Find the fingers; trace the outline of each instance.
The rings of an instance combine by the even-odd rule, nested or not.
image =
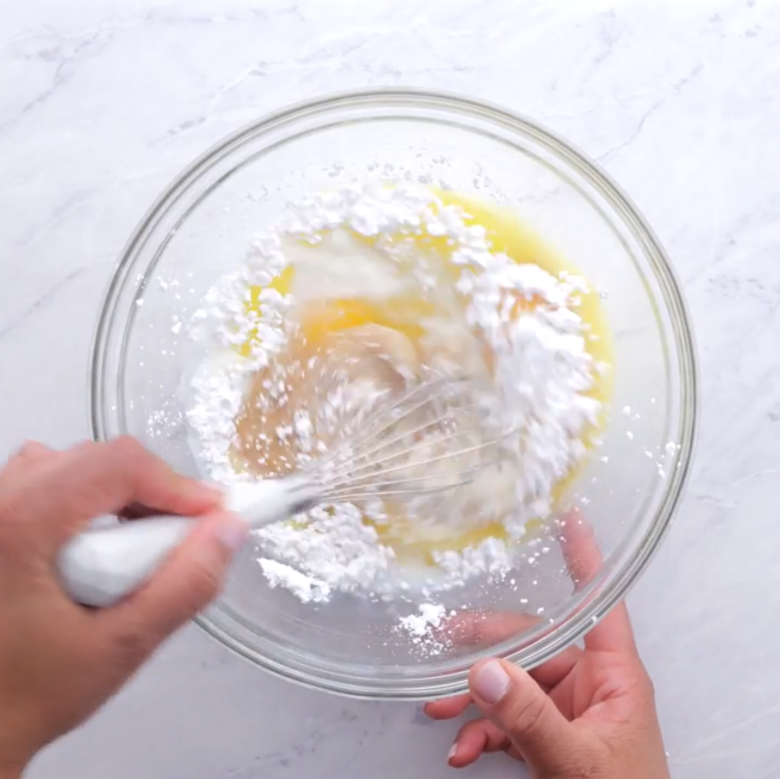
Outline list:
[[[534,681],[546,692],[553,688],[565,679],[581,659],[583,653],[579,647],[571,647],[534,669],[528,672]]]
[[[490,648],[511,637],[522,633],[539,624],[539,617],[522,613],[503,612],[499,613],[460,613],[446,622],[446,633],[455,645]],[[565,678],[580,658],[583,651],[576,647],[571,647],[529,673],[546,692]],[[449,711],[448,702],[458,698],[433,702],[434,711]],[[450,718],[449,716],[439,717],[430,714],[433,718]]]
[[[163,461],[144,448],[138,441],[129,437],[122,437],[105,444],[93,445],[103,449],[98,454],[87,448],[82,463],[88,465],[88,473],[96,479],[103,478],[107,481],[106,487],[99,494],[104,506],[98,513],[114,513],[129,505],[138,504],[154,508],[159,513],[167,513],[184,516],[199,515],[220,505],[222,496],[215,488],[179,475]]]
[[[156,575],[136,593],[118,606],[97,615],[113,651],[117,653],[124,673],[129,673],[136,668],[169,636],[209,604],[219,593],[233,557],[243,544],[248,534],[248,525],[237,516],[228,512],[220,511],[203,517],[189,536],[171,556]]]
[[[593,651],[637,654],[637,649],[626,605],[621,603],[605,616],[585,637],[586,650]]]
[[[517,612],[480,613],[476,612],[462,612],[447,620],[444,626],[447,637],[458,646],[463,646],[489,648],[514,636],[522,634],[539,623],[539,617]]]
[[[577,647],[571,647],[545,663],[529,672],[530,677],[547,693],[566,678],[579,661],[582,655],[582,650]],[[424,713],[433,720],[447,720],[455,718],[464,713],[472,703],[471,693],[460,695],[428,702],[423,707]]]
[[[14,456],[16,460],[29,463],[46,459],[56,454],[56,452],[38,441],[26,441]]]
[[[514,746],[536,775],[567,775],[567,770],[577,765],[582,747],[578,733],[564,717],[555,705],[528,673],[506,661],[492,659],[476,664],[470,674],[470,688],[474,702],[499,730],[505,732]]]
[[[59,453],[36,441],[28,441],[10,458],[0,474],[4,482],[10,482],[17,478],[23,472],[39,463],[49,460],[53,457],[56,457]]]
[[[22,493],[23,499],[17,498],[11,509],[26,520],[36,522],[47,528],[46,536],[54,551],[91,519],[104,514],[115,513],[128,504],[139,503],[154,507],[163,513],[197,516],[219,505],[222,496],[215,489],[178,475],[161,460],[146,450],[134,439],[124,437],[105,444],[85,444],[44,462],[26,477],[26,484],[19,484],[17,494]]]
[[[592,528],[579,511],[572,511],[567,516],[563,524],[560,542],[565,559],[577,589],[582,589],[595,578],[602,569],[603,559]],[[621,603],[602,619],[585,637],[586,648],[591,651],[620,652],[628,652],[637,653],[633,632],[625,605]]]
[[[166,514],[162,510],[135,502],[125,507],[117,513],[118,518],[125,520],[131,520],[142,519],[156,516],[160,516]]]
[[[447,757],[448,764],[455,768],[463,768],[473,763],[484,753],[506,751],[518,756],[513,747],[512,743],[506,734],[488,719],[477,719],[467,723],[461,728]]]
[[[538,617],[520,613],[507,612],[499,613],[466,613],[459,614],[447,621],[445,628],[448,636],[457,646],[484,647],[491,647],[538,624]],[[567,675],[575,663],[581,650],[572,648],[540,667],[531,672],[540,684],[546,688],[551,687]],[[465,694],[428,702],[424,707],[425,714],[435,720],[448,720],[461,715],[471,703],[471,694]]]
[[[592,528],[585,520],[581,512],[577,510],[569,511],[562,523],[560,539],[561,548],[570,574],[577,590],[582,590],[596,577],[601,570],[603,563],[603,559]]]
[[[481,718],[467,723],[461,728],[447,757],[449,765],[456,768],[462,768],[476,761],[483,752],[507,751],[510,755],[518,759],[522,759],[505,733],[488,719]],[[425,714],[435,720],[446,720],[461,716],[471,703],[471,694],[466,694],[427,703],[424,707]]]
[[[468,708],[471,703],[471,694],[465,694],[429,702],[424,705],[424,711],[427,716],[435,720],[447,720],[459,716]]]

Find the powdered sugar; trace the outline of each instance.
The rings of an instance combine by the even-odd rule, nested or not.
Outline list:
[[[311,577],[289,566],[272,559],[260,558],[258,561],[272,589],[278,586],[282,586],[289,590],[303,603],[312,602],[316,603],[329,601],[331,588],[324,582]]]
[[[277,523],[254,533],[262,552],[259,562],[271,587],[284,586],[304,602],[325,602],[338,592],[386,597],[417,591],[429,594],[463,585],[470,577],[499,575],[511,567],[529,519],[544,519],[552,512],[554,489],[585,455],[585,433],[597,426],[600,403],[588,395],[598,369],[586,347],[587,330],[576,310],[576,299],[588,290],[581,278],[563,273],[558,279],[538,266],[518,263],[492,249],[484,227],[470,223],[461,207],[445,204],[431,189],[418,185],[360,185],[314,195],[290,209],[288,216],[255,239],[242,272],[222,279],[194,318],[190,332],[211,344],[210,355],[193,378],[189,420],[198,440],[198,454],[211,478],[229,484],[256,477],[235,465],[240,435],[237,421],[246,405],[250,383],[263,376],[254,397],[264,424],[279,420],[256,435],[259,463],[271,473],[298,468],[326,450],[343,428],[358,429],[360,419],[381,400],[425,371],[486,376],[509,412],[508,424],[519,433],[506,441],[504,464],[436,503],[424,498],[407,506],[407,528],[417,542],[433,546],[428,562],[399,555],[399,532],[382,501],[322,505],[295,522]],[[356,327],[298,362],[282,359],[296,337],[296,312],[319,301],[401,299],[411,293],[437,304],[439,314],[427,314],[418,344],[388,328],[360,333]],[[507,540],[492,536],[458,547],[459,533],[500,522]],[[426,246],[431,239],[445,239],[450,263],[458,272],[450,289],[441,273],[441,257]],[[290,269],[294,272],[288,290],[267,286]],[[492,356],[492,370],[487,369],[483,354],[486,347]],[[429,626],[433,610],[418,616]],[[401,623],[415,634],[419,622]]]
[[[459,552],[450,550],[433,552],[433,560],[454,580],[464,582],[482,573],[500,573],[508,570],[512,563],[510,551],[505,543],[499,539],[490,537],[475,545],[466,548]]]
[[[404,634],[407,639],[411,641],[412,645],[423,651],[426,656],[434,656],[441,653],[449,647],[449,639],[441,629],[447,616],[447,610],[441,604],[427,603],[421,603],[418,612],[399,618],[397,632]]]
[[[364,513],[352,504],[340,504],[336,506],[320,506],[309,512],[310,522],[305,525],[278,523],[257,531],[255,535],[266,555],[292,566],[291,570],[305,574],[322,590],[347,592],[356,590],[369,591],[375,586],[380,573],[388,571],[395,556],[393,549],[380,543],[375,529],[363,522]],[[289,581],[293,590],[299,589],[294,584],[296,577],[277,569],[278,580],[286,585]]]
[[[418,637],[422,637],[429,633],[431,628],[439,627],[447,610],[442,605],[436,604],[424,603],[420,605],[418,614],[413,614],[399,619],[400,625],[412,635]]]

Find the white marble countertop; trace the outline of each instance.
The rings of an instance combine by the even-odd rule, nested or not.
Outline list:
[[[0,458],[30,436],[61,447],[87,436],[86,387],[90,336],[104,286],[123,243],[151,201],[184,165],[227,132],[287,102],[338,89],[371,85],[438,87],[482,96],[539,119],[600,161],[630,194],[652,223],[677,266],[696,326],[702,375],[702,419],[695,471],[673,532],[630,598],[639,641],[653,677],[675,778],[780,777],[780,634],[774,624],[780,605],[780,118],[780,5],[772,0],[611,0],[558,3],[541,0],[198,0],[70,0],[27,0],[0,7]],[[414,705],[355,703],[299,689],[254,670],[191,627],[178,636],[118,699],[85,728],[48,751],[30,773],[36,779],[172,779],[271,779],[292,776],[377,777],[451,775],[443,760],[455,731],[453,724],[428,724]],[[496,756],[463,775],[505,778],[522,775],[518,766]]]

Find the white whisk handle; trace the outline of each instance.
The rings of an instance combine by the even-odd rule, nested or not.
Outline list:
[[[62,585],[71,598],[82,605],[97,607],[111,606],[137,589],[156,571],[165,559],[184,539],[192,529],[195,519],[179,517],[156,516],[143,519],[90,529],[73,538],[60,552],[58,564]],[[271,479],[233,487],[225,494],[225,508],[242,516],[252,528],[258,528],[287,518],[310,507],[316,502],[316,494],[305,480],[297,477]]]
[[[256,482],[236,485],[230,488],[226,495],[224,503],[226,508],[242,516],[252,528],[259,528],[287,518],[310,507],[316,500],[316,493],[306,480],[300,477],[293,476],[281,479],[269,479]]]
[[[174,548],[182,542],[194,526],[193,519],[159,516],[89,530],[76,536],[61,550],[58,561],[60,578],[64,589],[73,600],[83,605],[95,607],[111,606],[134,591],[149,578]]]

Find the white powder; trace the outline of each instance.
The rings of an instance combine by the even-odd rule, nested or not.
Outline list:
[[[300,591],[297,575],[305,574],[320,591],[371,591],[381,572],[387,572],[395,555],[393,549],[379,543],[376,530],[364,524],[361,511],[350,503],[336,506],[320,506],[309,512],[310,522],[303,527],[288,523],[279,523],[257,530],[255,535],[266,554],[286,564],[286,570],[275,569],[277,581],[295,592]]]
[[[330,588],[326,583],[319,581],[275,560],[264,558],[260,558],[259,563],[272,589],[280,585],[288,589],[300,600],[305,603],[312,602],[323,602],[329,600],[331,592]]]
[[[523,537],[527,521],[551,515],[553,489],[586,453],[582,438],[597,421],[600,404],[588,396],[598,369],[586,348],[587,328],[573,307],[587,289],[582,279],[564,273],[558,279],[536,265],[519,265],[502,253],[493,253],[484,228],[467,224],[460,207],[446,206],[421,184],[388,185],[357,185],[309,197],[252,243],[244,270],[221,280],[194,318],[191,330],[197,338],[210,339],[212,355],[194,378],[188,419],[199,441],[199,455],[210,477],[229,485],[250,478],[235,471],[230,454],[237,441],[236,420],[253,374],[271,366],[264,388],[263,414],[288,406],[295,391],[277,364],[291,337],[290,312],[303,301],[399,296],[413,286],[449,300],[458,316],[428,321],[422,343],[437,371],[484,372],[475,332],[493,353],[495,390],[509,411],[508,425],[519,432],[505,441],[507,463],[434,504],[426,498],[408,506],[419,539],[441,541],[452,531],[501,521],[513,542]],[[426,594],[459,586],[474,576],[502,574],[512,566],[515,547],[490,537],[472,547],[432,553],[436,568],[423,573],[397,558],[394,550],[364,518],[379,524],[388,521],[383,503],[367,505],[336,504],[317,507],[300,522],[277,523],[254,533],[264,555],[258,560],[271,587],[284,586],[304,602],[326,602],[336,591],[388,596],[416,588]],[[360,419],[399,383],[409,380],[418,369],[403,340],[371,332],[353,355],[355,332],[350,332],[346,351],[311,358],[308,402],[260,443],[282,442],[289,453],[288,465],[299,467],[329,448],[329,437],[342,426],[360,430]],[[409,239],[422,234],[447,238],[458,273],[457,292],[447,291],[434,260]],[[292,263],[294,274],[292,291],[287,296],[267,287],[260,295],[258,312],[248,307],[249,285],[266,285]],[[428,610],[404,625],[413,633],[439,613]],[[251,343],[248,357],[238,357],[236,349]],[[518,300],[535,302],[517,312]],[[338,378],[334,384],[322,380],[327,374]]]
[[[412,636],[422,637],[429,633],[432,628],[439,627],[446,612],[445,608],[438,604],[425,603],[420,605],[418,614],[413,614],[399,619],[400,626],[408,631]]]
[[[450,647],[447,636],[440,633],[447,613],[446,609],[440,604],[424,603],[419,606],[418,613],[399,618],[397,632],[405,637],[416,648],[423,651],[426,656],[433,656],[440,654]]]
[[[486,572],[491,573],[500,573],[508,570],[512,563],[509,550],[504,542],[495,538],[487,538],[477,545],[465,548],[462,552],[450,551],[433,551],[433,560],[458,583],[464,583],[475,576]]]

